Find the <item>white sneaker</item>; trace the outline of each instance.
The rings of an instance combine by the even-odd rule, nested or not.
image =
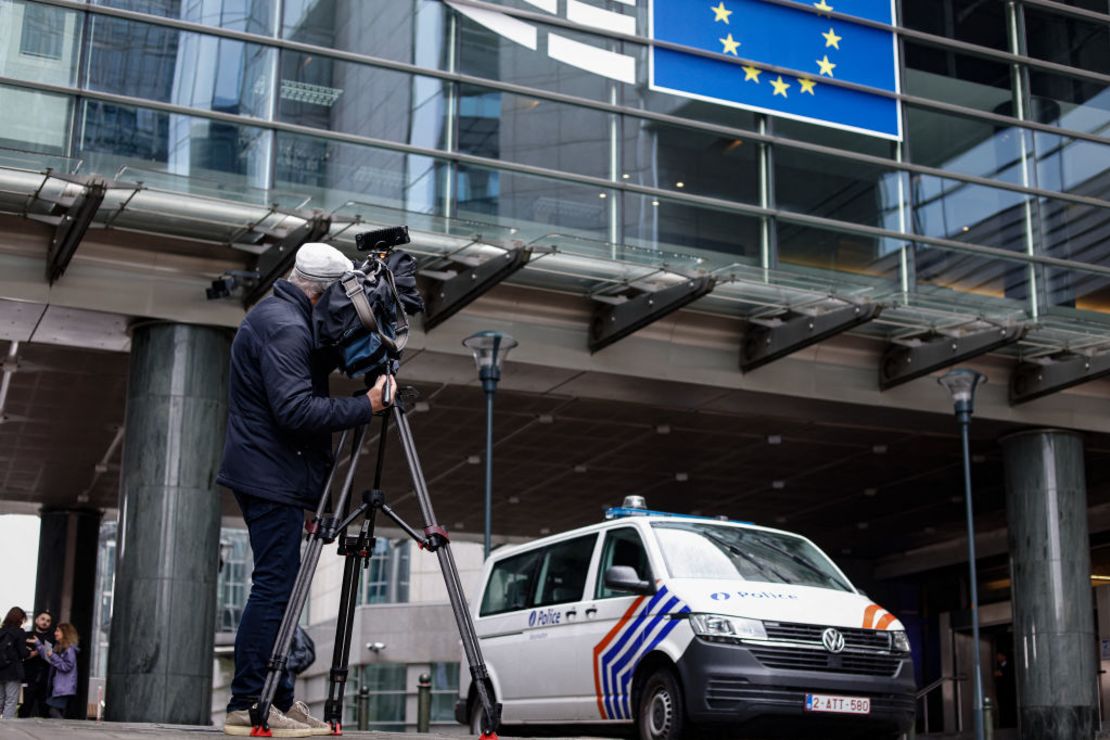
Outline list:
[[[324,721],[310,715],[308,707],[303,701],[296,700],[286,714],[288,718],[305,725],[311,729],[313,735],[332,735],[332,730],[330,724]]]
[[[308,737],[315,734],[312,728],[287,716],[271,705],[267,723],[273,737],[290,738]],[[250,714],[248,710],[239,710],[227,714],[223,730],[225,735],[238,736],[250,736],[252,729]]]

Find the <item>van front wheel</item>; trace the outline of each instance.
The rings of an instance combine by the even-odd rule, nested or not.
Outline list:
[[[685,721],[682,694],[674,673],[665,667],[654,671],[644,684],[640,697],[637,716],[638,740],[679,740],[683,734]]]

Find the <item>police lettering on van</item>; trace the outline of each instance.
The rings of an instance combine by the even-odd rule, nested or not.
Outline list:
[[[504,724],[632,724],[640,740],[675,740],[697,725],[796,731],[797,736],[832,736],[844,730],[869,738],[897,738],[912,725],[915,709],[913,667],[908,638],[898,619],[860,593],[830,559],[805,537],[755,524],[672,514],[628,506],[608,511],[605,522],[493,552],[484,567],[480,597],[473,602],[475,624]],[[481,710],[470,686],[462,685],[456,719],[477,728]]]

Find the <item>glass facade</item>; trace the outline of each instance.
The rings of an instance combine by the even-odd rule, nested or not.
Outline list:
[[[903,302],[971,306],[1008,315],[1097,319],[1110,313],[1110,273],[1105,272],[1110,219],[1110,11],[1102,2],[1071,4],[969,0],[900,3],[897,31],[902,139],[892,140],[654,91],[648,84],[648,3],[598,4],[630,18],[639,42],[598,29],[526,21],[538,37],[585,45],[635,64],[631,80],[554,57],[551,45],[522,43],[437,0],[98,0],[80,11],[23,0],[0,0],[0,146],[79,158],[85,171],[143,179],[155,172],[210,184],[217,190],[281,192],[328,211],[366,204],[511,227],[527,242],[563,234],[610,256],[693,254],[703,270],[726,270],[737,264],[834,285],[856,285]],[[507,13],[536,7],[503,0]]]

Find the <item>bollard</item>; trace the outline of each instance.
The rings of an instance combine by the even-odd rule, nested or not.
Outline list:
[[[990,697],[983,697],[983,714],[984,740],[993,740],[994,732],[993,704]]]
[[[417,733],[426,733],[430,732],[431,697],[431,676],[427,673],[421,673],[418,679]]]
[[[368,730],[369,716],[369,689],[366,685],[358,690],[357,713],[357,730],[364,731]]]

